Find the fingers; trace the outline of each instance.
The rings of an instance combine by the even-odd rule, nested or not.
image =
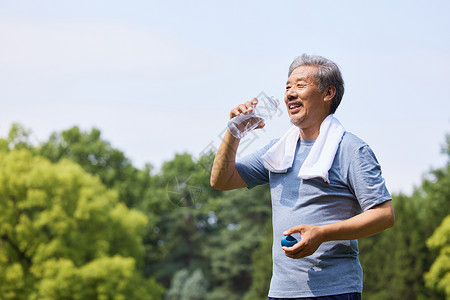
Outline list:
[[[296,233],[301,233],[303,227],[301,226],[303,225],[297,225],[299,226],[292,227],[283,232],[283,235],[290,235]]]
[[[301,241],[301,242],[298,243],[291,247],[281,247],[284,251],[286,256],[294,259],[298,259],[306,257],[313,254],[317,248],[313,247],[310,245]]]
[[[251,100],[239,105],[235,108],[230,111],[230,119],[242,113],[244,113],[244,114],[252,112],[253,110],[254,105],[256,105],[258,101],[256,100],[258,99],[254,98]]]
[[[302,251],[304,247],[303,243],[301,242],[300,242],[291,247],[282,247],[282,248],[284,251],[286,256],[295,259],[302,258],[304,257]]]
[[[263,128],[265,126],[265,122],[263,121],[255,128],[258,129]]]
[[[286,256],[296,259],[306,257],[313,254],[323,242],[323,236],[319,226],[307,225],[298,225],[287,230],[282,234],[289,235],[287,234],[300,233],[301,235],[301,239],[298,243],[291,247],[281,247],[284,251]]]

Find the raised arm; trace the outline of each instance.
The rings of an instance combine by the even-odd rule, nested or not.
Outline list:
[[[216,189],[222,191],[229,190],[246,187],[247,185],[238,172],[235,165],[236,152],[238,148],[240,140],[233,137],[228,129],[225,135],[215,157],[212,169],[210,181],[211,186]]]
[[[247,185],[240,175],[235,166],[236,154],[240,140],[236,138],[227,130],[216,155],[213,165],[210,179],[210,183],[213,188],[223,191],[247,187]],[[253,110],[253,107],[257,102],[256,98],[252,100],[240,105],[230,111],[230,119],[240,114],[249,112]],[[264,122],[257,127],[260,128],[264,127]]]

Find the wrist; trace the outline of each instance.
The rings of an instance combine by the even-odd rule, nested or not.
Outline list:
[[[326,242],[331,241],[334,239],[330,236],[332,236],[332,226],[329,224],[325,225],[318,226],[319,230],[319,234],[322,242]]]
[[[237,148],[240,142],[240,139],[235,137],[230,131],[231,130],[227,129],[223,140],[224,141],[228,144],[233,146],[233,148]]]

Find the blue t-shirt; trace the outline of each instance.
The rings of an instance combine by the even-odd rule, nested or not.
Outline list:
[[[319,178],[305,180],[298,178],[298,172],[315,141],[298,140],[293,166],[284,173],[272,173],[265,168],[260,158],[278,140],[273,140],[265,147],[239,160],[236,164],[237,170],[250,188],[261,184],[270,183],[273,218],[273,271],[269,294],[270,297],[286,298],[305,297],[314,297],[356,292],[362,292],[362,270],[358,257],[358,240],[324,242],[313,255],[300,259],[292,259],[285,256],[280,244],[284,231],[299,224],[319,225],[328,224],[348,219],[376,205],[391,199],[382,176],[380,166],[369,146],[353,134],[346,132],[341,141],[329,173],[330,184]],[[297,239],[301,237],[294,234]]]

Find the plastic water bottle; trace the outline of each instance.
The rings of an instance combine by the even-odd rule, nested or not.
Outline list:
[[[258,102],[253,108],[253,112],[243,113],[231,119],[228,123],[228,128],[230,132],[234,137],[238,139],[242,139],[246,134],[254,129],[262,122],[272,118],[275,114],[277,110],[279,105],[279,101],[274,97],[269,97],[264,95],[257,98]]]

